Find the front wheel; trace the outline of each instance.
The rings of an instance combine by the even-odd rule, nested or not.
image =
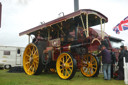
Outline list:
[[[81,62],[82,63],[81,68],[81,72],[84,76],[89,77],[93,77],[98,75],[99,71],[99,61],[98,60],[94,55],[90,54],[87,54],[83,55],[83,58]]]
[[[61,54],[60,54],[58,58],[56,63],[56,67],[57,73],[61,79],[66,79],[64,80],[69,79],[73,78],[74,74],[75,76],[77,66],[77,62],[76,61],[71,54],[67,53],[63,53]]]
[[[42,54],[43,50],[42,52],[42,47],[40,46],[41,44],[36,45],[32,43],[28,44],[28,45],[25,49],[23,56],[23,67],[26,74],[31,75],[36,75],[41,73],[43,68],[43,65],[41,61],[43,60],[41,60]]]

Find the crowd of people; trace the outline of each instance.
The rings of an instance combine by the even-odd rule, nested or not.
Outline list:
[[[101,48],[101,52],[96,56],[102,56],[102,57],[103,70],[104,80],[111,80],[111,78],[113,78],[117,80],[124,80],[124,74],[123,61],[123,57],[126,57],[126,61],[127,59],[128,54],[127,47],[128,46],[122,46],[124,45],[120,46],[120,52],[118,58],[118,60],[117,60],[114,52],[111,51],[113,50],[109,50],[104,46],[106,45],[102,45]],[[118,63],[118,65],[119,69],[117,71],[114,71],[116,60]],[[115,75],[117,76],[115,78],[113,75],[115,72],[119,75]]]

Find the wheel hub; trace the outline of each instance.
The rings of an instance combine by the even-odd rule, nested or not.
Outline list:
[[[92,65],[91,63],[90,63],[88,63],[88,67],[90,67],[91,69]]]
[[[69,68],[69,64],[67,63],[65,63],[61,66],[64,68],[68,69]]]
[[[31,63],[32,65],[33,59],[32,55],[29,59],[30,65]]]

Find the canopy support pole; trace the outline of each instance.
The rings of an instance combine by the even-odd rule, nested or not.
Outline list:
[[[28,45],[30,42],[30,35],[28,35]]]
[[[82,15],[80,15],[82,23],[86,36],[87,37],[89,37],[88,28],[88,14],[86,14],[86,30],[85,27]]]
[[[101,38],[104,39],[103,33],[102,22],[102,18],[100,18],[101,28]]]
[[[86,23],[87,33],[87,37],[89,37],[89,33],[88,24],[88,14],[86,14]]]

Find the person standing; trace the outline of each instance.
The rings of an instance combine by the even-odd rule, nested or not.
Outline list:
[[[96,56],[102,56],[103,69],[104,79],[106,80],[110,80],[111,78],[111,55],[109,49],[108,51],[104,45],[101,46],[101,52]]]
[[[116,57],[114,51],[113,53],[111,49],[110,51],[111,57],[111,78],[113,78],[113,71],[115,71],[115,67],[114,69],[116,61]]]
[[[123,47],[125,48],[125,59],[127,63],[128,61],[128,53],[127,46]]]
[[[127,46],[124,46],[125,51],[127,51]]]
[[[123,57],[125,57],[125,52],[126,54],[124,46],[120,46],[120,51],[118,59],[119,60],[118,63],[119,68],[118,73],[119,74],[117,79],[115,80],[124,80],[124,74],[123,61]]]

